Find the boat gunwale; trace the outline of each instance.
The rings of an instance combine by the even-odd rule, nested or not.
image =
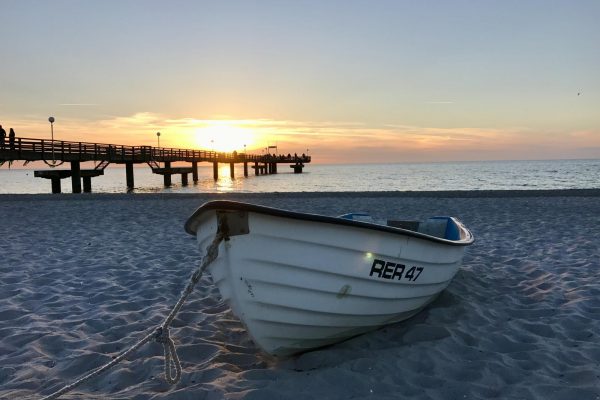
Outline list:
[[[189,217],[184,226],[187,233],[192,235],[196,235],[200,217],[204,213],[208,211],[241,211],[250,212],[272,216],[312,222],[317,222],[345,226],[413,237],[447,245],[458,246],[468,246],[474,242],[474,238],[469,229],[464,226],[456,217],[449,217],[465,235],[465,239],[455,240],[445,239],[406,229],[371,223],[315,214],[298,212],[248,203],[226,200],[212,200],[204,203]]]

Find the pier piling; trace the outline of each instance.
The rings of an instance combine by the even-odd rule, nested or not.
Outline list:
[[[197,161],[192,161],[192,174],[193,182],[198,182],[199,178],[198,177],[198,165]]]
[[[52,189],[52,193],[61,193],[61,180],[71,177],[73,180],[73,170],[61,169],[54,169],[50,170],[38,170],[34,171],[34,176],[37,177],[51,180]],[[91,178],[103,175],[105,171],[94,169],[79,169],[80,180],[78,180],[80,191],[81,189],[81,180],[83,180],[83,191],[88,193],[92,191],[91,186]],[[75,193],[82,193],[81,192],[73,192]]]
[[[81,173],[80,162],[78,161],[71,161],[71,172],[72,192],[75,193],[81,193]]]
[[[230,164],[230,176],[232,180],[235,179],[234,166],[235,165],[232,161]]]
[[[92,192],[91,177],[92,176],[84,176],[82,177],[83,183],[83,192],[86,193],[90,193]]]
[[[61,193],[61,179],[57,177],[55,178],[51,178],[52,193],[55,194],[57,194]]]
[[[126,164],[125,162],[126,168],[126,184],[128,189],[133,189],[134,187],[134,174],[133,163],[131,162],[127,162]]]
[[[219,162],[215,161],[213,163],[213,177],[215,181],[218,180],[218,163]]]
[[[166,173],[163,175],[164,185],[166,187],[170,187],[172,184],[171,175],[170,173]],[[167,170],[171,168],[171,162],[169,161],[165,161],[165,164],[164,169]]]
[[[293,168],[295,174],[304,172],[303,171],[304,165],[303,163],[297,163],[289,166],[291,167],[289,168]]]

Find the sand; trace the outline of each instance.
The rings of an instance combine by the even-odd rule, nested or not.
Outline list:
[[[489,399],[600,399],[600,200],[598,191],[568,192],[451,193],[318,193],[255,195],[0,195],[0,399],[41,398],[107,361],[161,322],[180,294],[200,257],[194,238],[185,233],[182,225],[195,208],[208,199],[226,198],[334,216],[347,211],[369,211],[376,217],[419,218],[442,214],[458,216],[476,235],[476,243],[467,249],[463,267],[448,288],[426,310],[411,319],[335,345],[284,360],[271,359],[258,350],[205,275],[171,328],[183,366],[182,382],[172,387],[163,380],[162,347],[153,342],[101,377],[89,382],[62,398],[113,399]]]

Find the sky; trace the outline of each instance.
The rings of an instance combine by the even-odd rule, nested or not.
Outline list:
[[[19,137],[50,138],[49,116],[55,117],[54,137],[58,140],[157,146],[157,131],[163,147],[194,148],[260,153],[267,146],[276,145],[280,153],[309,153],[317,163],[369,163],[537,159],[600,158],[600,0],[360,1],[351,0],[203,1],[105,0],[0,0],[0,125],[14,128]]]

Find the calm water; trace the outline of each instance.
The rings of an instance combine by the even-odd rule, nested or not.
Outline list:
[[[179,175],[172,176],[174,185],[170,188],[163,188],[162,176],[152,174],[149,167],[135,168],[135,192],[195,193],[200,192],[281,192],[310,191],[412,191],[435,190],[479,190],[600,188],[600,160],[555,160],[551,161],[506,161],[357,165],[307,165],[303,174],[292,174],[285,165],[280,166],[280,174],[255,177],[251,169],[249,178],[244,178],[241,164],[236,170],[236,179],[229,179],[229,165],[223,164],[220,170],[220,179],[215,182],[212,178],[212,168],[207,165],[199,168],[200,181],[194,185],[189,175],[190,186],[182,187]],[[0,193],[51,193],[50,181],[33,177],[33,170],[7,169],[6,165],[0,169]],[[104,176],[92,178],[92,191],[98,193],[125,193],[125,170],[121,168],[106,168]],[[71,189],[70,179],[64,179],[62,183],[62,193],[69,193]],[[48,169],[43,163],[37,169]],[[92,164],[81,167],[93,168]]]

